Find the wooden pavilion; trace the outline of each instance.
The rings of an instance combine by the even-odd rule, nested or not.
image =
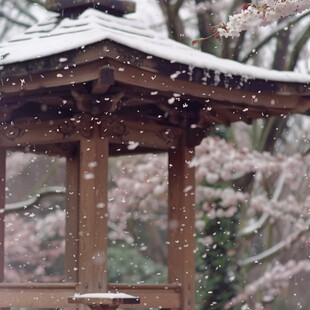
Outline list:
[[[195,171],[188,165],[195,153],[195,148],[207,134],[209,127],[215,124],[228,124],[235,121],[250,122],[256,118],[295,113],[308,113],[310,106],[310,77],[286,72],[273,72],[240,64],[227,60],[221,60],[170,40],[149,29],[131,14],[136,7],[132,1],[89,0],[79,1],[54,0],[49,2],[52,12],[48,18],[27,30],[24,34],[0,46],[0,282],[0,307],[65,308],[75,307],[79,304],[87,304],[93,308],[114,309],[123,304],[131,308],[151,308],[193,310],[195,301],[194,260],[195,238]],[[35,283],[4,283],[4,262],[5,154],[7,150],[27,151],[32,150],[39,153],[66,156],[67,160],[66,233],[66,282],[45,284]],[[167,152],[169,156],[168,223],[168,279],[165,285],[109,284],[106,276],[108,183],[108,157],[144,152]],[[139,144],[135,150],[127,149],[131,140]]]

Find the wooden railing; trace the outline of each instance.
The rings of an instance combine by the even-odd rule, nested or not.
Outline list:
[[[73,296],[76,293],[77,283],[17,283],[0,283],[0,308],[16,307],[35,308],[76,308],[76,305],[68,303],[68,298]],[[177,309],[181,307],[180,295],[181,287],[176,284],[108,284],[108,292],[121,292],[140,297],[140,305],[126,305],[126,308],[170,308]]]

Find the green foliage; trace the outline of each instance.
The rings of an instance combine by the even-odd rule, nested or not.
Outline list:
[[[157,264],[150,258],[144,256],[136,249],[126,244],[121,243],[113,246],[109,246],[108,261],[108,281],[114,283],[163,283],[167,282],[167,270],[164,266]]]

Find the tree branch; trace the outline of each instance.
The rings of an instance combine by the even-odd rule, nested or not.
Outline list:
[[[257,233],[267,222],[270,216],[266,213],[265,213],[253,224],[243,228],[239,233],[239,237],[244,238],[248,238]],[[279,198],[282,191],[284,187],[285,182],[285,178],[283,174],[282,173],[277,183],[277,185],[274,191],[273,198],[272,196],[272,201],[277,201]]]
[[[289,245],[287,244],[294,242],[302,235],[306,232],[308,232],[310,227],[310,220],[308,220],[307,223],[307,227],[302,228],[291,237],[290,243],[285,240],[283,240],[278,243],[272,247],[265,251],[260,253],[260,254],[247,258],[238,262],[238,265],[244,267],[248,267],[261,263],[266,260],[272,258],[283,250]]]
[[[298,22],[307,16],[310,15],[310,11],[303,14],[287,23],[286,23],[283,25],[279,25],[279,27],[272,32],[256,45],[252,48],[250,52],[243,57],[240,61],[240,62],[245,63],[256,53],[262,48],[272,39],[277,36],[279,32],[286,31],[285,29],[290,27]]]
[[[310,36],[310,23],[308,26],[300,37],[297,41],[292,50],[289,61],[288,67],[287,69],[289,70],[293,70],[295,67],[297,63],[299,55],[301,51],[307,42]]]
[[[179,12],[178,12],[184,1],[185,0],[178,0],[175,4],[171,4],[171,1],[167,0],[159,0],[159,4],[164,14],[168,31],[169,36],[172,40],[173,39],[182,43],[186,43],[187,39],[185,37],[185,31],[183,22],[179,15]]]
[[[27,28],[31,26],[31,24],[26,24],[28,23],[21,22],[12,18],[6,14],[2,11],[0,11],[0,17],[2,17],[6,19],[8,21],[14,24]]]
[[[38,22],[37,18],[32,14],[31,15],[29,8],[27,11],[27,8],[26,8],[21,5],[16,1],[14,1],[13,4],[16,9],[23,14],[28,17],[35,22]]]
[[[184,0],[176,0],[178,1],[174,4],[174,8],[175,12],[178,12],[180,8],[181,8],[184,2]]]
[[[5,205],[5,213],[9,212],[23,210],[33,206],[34,205],[39,202],[40,199],[47,195],[52,194],[58,194],[62,195],[66,193],[66,189],[64,187],[58,186],[50,186],[46,187],[43,187],[37,191],[34,195],[27,199],[19,202],[13,203],[9,203]]]
[[[255,234],[265,225],[269,218],[269,215],[266,213],[264,213],[256,222],[251,225],[245,227],[239,232],[238,237],[243,238],[248,238]]]

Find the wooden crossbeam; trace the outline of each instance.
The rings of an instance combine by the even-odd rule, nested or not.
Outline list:
[[[246,104],[250,108],[259,106],[272,109],[275,108],[298,109],[298,104],[302,97],[295,92],[289,90],[276,93],[272,93],[248,91],[236,89],[228,89],[223,87],[211,86],[180,79],[173,79],[169,76],[156,72],[152,72],[140,67],[134,67],[110,58],[106,54],[103,59],[98,60],[85,64],[81,64],[68,70],[63,69],[56,72],[62,76],[62,79],[57,78],[54,72],[46,72],[43,79],[41,74],[32,74],[31,76],[15,77],[10,78],[9,81],[3,81],[3,86],[0,86],[0,90],[2,93],[2,102],[5,102],[7,94],[20,92],[20,79],[22,78],[25,82],[23,86],[23,91],[31,91],[46,88],[58,87],[66,85],[76,85],[80,83],[95,81],[96,89],[96,93],[100,92],[100,68],[105,67],[109,65],[114,68],[114,78],[115,82],[123,83],[129,87],[134,86],[143,88],[152,91],[159,91],[167,93],[177,93],[190,96],[194,98],[206,100],[215,100],[219,102],[242,104]],[[105,92],[106,87],[102,85],[102,92]],[[309,103],[307,100],[307,107]]]
[[[0,283],[0,308],[8,307],[12,307],[41,308],[72,308],[75,306],[68,303],[67,299],[75,293],[76,283],[56,284],[33,284],[35,283],[14,284]]]
[[[181,306],[181,285],[175,283],[171,284],[109,284],[107,289],[111,292],[123,292],[130,295],[138,296],[140,299],[140,305],[126,305],[126,308],[149,308],[172,309],[179,309]]]
[[[16,307],[39,308],[74,308],[77,306],[68,302],[68,298],[73,297],[76,291],[77,283],[55,283],[49,284],[35,283],[12,284],[4,283],[0,283],[0,307]],[[113,293],[122,292],[131,295],[138,296],[140,299],[140,305],[132,304],[126,305],[126,308],[133,308],[137,309],[146,308],[176,309],[180,309],[181,305],[181,289],[180,285],[176,284],[108,284],[108,291]]]
[[[108,137],[111,144],[127,145],[130,141],[137,143],[141,147],[150,148],[158,150],[168,150],[178,146],[182,135],[182,129],[174,127],[151,124],[140,122],[126,121],[121,118],[111,117],[104,117],[93,118],[86,114],[82,114],[73,118],[61,119],[52,121],[38,122],[29,122],[10,124],[3,123],[0,127],[0,147],[19,147],[24,145],[28,146],[32,144],[45,144],[65,143],[78,142],[82,139],[92,137],[94,125],[100,123],[100,133],[101,137]]]

